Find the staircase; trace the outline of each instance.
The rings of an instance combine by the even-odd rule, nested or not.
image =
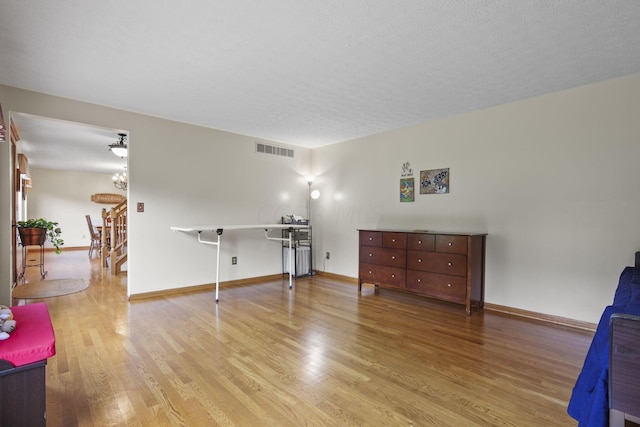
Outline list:
[[[123,274],[122,266],[126,263],[127,259],[127,200],[125,200],[109,210],[102,209],[103,230],[108,230],[108,233],[103,233],[103,238],[101,244],[102,249],[101,254],[102,259],[100,264],[104,267],[110,267],[111,275],[116,275]]]

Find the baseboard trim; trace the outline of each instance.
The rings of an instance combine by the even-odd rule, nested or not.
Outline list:
[[[573,319],[531,311],[484,302],[484,310],[560,325],[590,331],[595,331],[598,324]],[[133,301],[151,298],[170,296],[178,294],[203,292],[215,290],[215,283],[168,289],[144,293],[132,294],[128,297],[128,301]],[[271,275],[220,282],[220,289],[282,279],[282,274]],[[320,276],[324,279],[336,280],[356,285],[358,284],[358,278],[327,272],[315,271],[315,276]]]
[[[85,246],[69,247],[64,246],[60,248],[63,252],[66,250],[81,250],[83,249],[88,251],[89,250],[89,246]],[[28,246],[26,250],[27,254],[32,253],[39,252],[40,250],[38,247],[34,246]],[[53,247],[45,247],[44,250],[46,252],[54,252],[57,250]]]
[[[353,278],[355,277],[341,275],[333,273],[316,271],[315,274],[318,276],[322,276],[323,278],[337,280],[344,282],[347,282],[351,284],[358,284],[358,278]]]
[[[215,282],[206,284],[177,288],[173,288],[157,291],[135,294],[131,294],[128,298],[129,301],[160,297],[186,293],[195,293],[215,290]],[[286,276],[279,274],[256,277],[220,282],[220,289],[229,287],[246,285],[268,281],[278,280]],[[354,284],[358,284],[358,279],[353,277],[340,275],[332,273],[314,271],[314,275],[321,276],[328,279],[333,279]],[[297,280],[307,278],[302,277]]]
[[[589,331],[595,331],[597,327],[597,324],[573,319],[536,312],[500,305],[488,303],[485,302],[484,307],[485,310],[507,314],[520,317],[566,326]]]
[[[177,288],[172,288],[163,290],[129,295],[128,300],[133,301],[152,298],[170,296],[178,294],[195,293],[215,290],[217,284],[213,283]],[[282,274],[274,274],[274,275],[255,277],[244,279],[233,280],[221,282],[219,288],[226,288],[276,280],[278,280],[284,277]]]
[[[578,320],[531,311],[484,302],[484,310],[489,311],[497,312],[513,316],[521,317],[559,325],[561,325],[583,330],[592,331],[596,331],[597,324]],[[333,273],[319,271],[315,273],[323,278],[333,279],[357,285],[359,281],[357,277],[346,276]],[[423,298],[430,298],[428,297],[420,297]]]

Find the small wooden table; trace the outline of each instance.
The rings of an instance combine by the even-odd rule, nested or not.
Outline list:
[[[55,355],[55,337],[48,310],[44,302],[20,306],[15,306],[11,308],[17,324],[16,329],[9,338],[0,342],[0,426],[46,426],[46,378],[45,371],[47,359]]]

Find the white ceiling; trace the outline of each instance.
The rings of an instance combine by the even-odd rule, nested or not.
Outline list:
[[[59,120],[22,113],[12,113],[11,117],[19,130],[20,140],[18,151],[26,155],[31,167],[113,174],[124,172],[127,164],[126,159],[118,157],[109,150],[108,146],[117,142],[119,130],[103,128]]]
[[[347,0],[193,0],[178,2],[143,0],[82,1],[0,0],[0,84],[31,90],[299,146],[317,147],[629,74],[640,72],[640,1],[634,0]],[[32,137],[26,129],[21,131],[23,139]]]

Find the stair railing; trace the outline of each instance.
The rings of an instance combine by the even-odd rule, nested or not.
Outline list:
[[[104,237],[107,233],[103,233],[101,245],[102,249],[101,254],[102,258],[101,265],[105,267],[111,266],[111,274],[120,274],[122,265],[127,259],[127,201],[125,200],[109,210],[103,209],[102,213],[103,223],[103,229],[108,231],[108,237]]]

